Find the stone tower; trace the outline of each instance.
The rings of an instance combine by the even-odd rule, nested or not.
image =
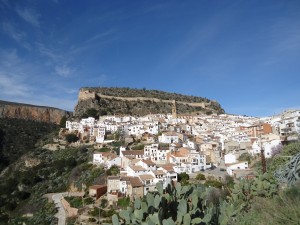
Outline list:
[[[172,112],[172,116],[173,118],[177,118],[177,113],[176,104],[176,100],[173,100]]]

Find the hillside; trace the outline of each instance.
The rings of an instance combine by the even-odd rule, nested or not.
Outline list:
[[[0,171],[7,166],[18,160],[22,155],[33,150],[37,141],[38,140],[45,137],[48,134],[56,130],[58,130],[58,126],[54,124],[45,123],[41,122],[29,121],[20,119],[0,118]]]
[[[72,113],[67,111],[55,108],[43,106],[38,106],[18,103],[3,101],[0,100],[0,118],[8,118],[23,119],[37,121],[41,122],[54,123],[58,124],[63,116],[69,117]]]
[[[34,121],[30,120],[12,119],[6,119],[0,118],[0,225],[15,224],[58,224],[54,216],[56,209],[54,203],[47,200],[44,195],[48,193],[61,192],[67,191],[71,184],[80,188],[83,183],[89,185],[93,184],[104,171],[100,168],[96,168],[87,162],[93,151],[82,147],[76,148],[67,146],[62,150],[52,151],[44,148],[45,144],[53,143],[53,138],[56,138],[58,134],[58,126],[54,124]],[[22,216],[27,214],[32,215],[31,217]]]
[[[75,116],[82,116],[89,109],[96,109],[99,113],[99,115],[127,114],[136,115],[146,115],[152,113],[171,113],[174,100],[176,101],[177,114],[188,114],[192,113],[205,114],[218,113],[216,114],[224,113],[224,110],[218,102],[201,97],[191,96],[155,90],[120,88],[97,87],[91,88],[87,87],[85,88],[81,88],[79,92],[78,102],[74,111]]]

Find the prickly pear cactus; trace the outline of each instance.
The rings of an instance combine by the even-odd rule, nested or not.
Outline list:
[[[147,193],[143,200],[137,198],[134,202],[133,207],[126,210],[122,210],[119,214],[120,220],[116,221],[116,214],[113,220],[113,225],[118,224],[126,225],[129,224],[133,225],[137,224],[164,225],[179,225],[183,224],[187,225],[208,224],[212,219],[214,212],[212,208],[205,205],[206,189],[205,187],[198,185],[183,186],[183,188],[179,182],[176,186],[169,185],[164,191],[161,183],[157,183],[157,192]]]
[[[227,201],[223,201],[220,205],[219,210],[219,221],[220,225],[225,225],[234,223],[236,217],[240,214],[246,212],[250,209],[252,203],[256,197],[260,197],[269,198],[275,195],[278,191],[278,186],[276,182],[272,176],[267,173],[260,175],[252,180],[242,180],[235,184],[233,189],[231,191],[231,195],[229,196]]]

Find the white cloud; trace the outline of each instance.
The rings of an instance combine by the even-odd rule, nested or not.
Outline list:
[[[5,96],[3,95],[9,96],[28,97],[29,95],[29,90],[28,86],[22,83],[22,77],[17,75],[9,74],[7,74],[2,71],[0,71],[0,90],[1,96]]]
[[[54,50],[47,47],[44,44],[40,43],[36,43],[37,47],[39,51],[42,56],[45,56],[51,59],[52,61],[56,63],[56,62],[60,62],[61,61],[63,57],[62,55],[55,52]]]
[[[90,42],[95,41],[102,38],[112,34],[114,33],[114,30],[110,29],[110,30],[100,33],[97,34],[90,38],[86,41],[85,41],[86,43]]]
[[[16,11],[20,17],[30,24],[36,27],[40,27],[40,23],[39,18],[40,18],[40,14],[39,14],[32,9],[26,8],[23,9],[17,8]]]
[[[16,29],[12,23],[7,22],[3,22],[2,24],[2,28],[4,32],[5,33],[10,37],[16,41],[17,43],[28,50],[31,50],[31,48],[30,44],[26,41],[26,37],[27,37],[26,33],[22,32],[23,31],[18,31],[18,29]]]
[[[50,66],[53,66],[54,68],[55,73],[63,77],[67,77],[73,74],[76,70],[76,69],[69,66],[67,65],[70,63],[71,55],[66,52],[58,51],[52,48],[49,48],[44,45],[45,44],[40,43],[36,43],[38,49],[41,55],[46,57],[49,60],[47,64]]]
[[[2,52],[0,53],[1,63],[2,64],[0,64],[3,69],[3,67],[5,68],[12,67],[20,62],[20,60],[17,54],[17,53],[16,49],[13,49],[8,51]]]
[[[5,22],[2,23],[2,27],[4,31],[4,32],[16,41],[19,42],[24,39],[26,35],[25,34],[25,33],[18,31],[16,31],[14,27],[11,23]]]
[[[74,94],[78,92],[78,90],[76,89],[71,89],[65,88],[64,91],[68,94]]]
[[[60,82],[62,78],[57,77],[53,78],[40,75],[45,72],[45,68],[34,63],[29,59],[20,57],[16,49],[4,50],[0,50],[0,99],[3,100],[31,104],[48,106],[60,108],[72,111],[76,103],[78,90],[74,90],[73,88],[66,88],[64,82]],[[63,64],[63,66],[57,68],[60,73],[65,76],[73,73],[74,69],[67,66],[67,64]]]
[[[59,75],[65,77],[67,77],[75,72],[75,69],[73,69],[65,65],[61,65],[63,66],[56,66],[55,68],[55,72]]]
[[[24,79],[26,79],[27,78],[21,75],[23,74],[19,71],[21,71],[25,69],[22,64],[20,59],[15,48],[11,50],[4,50],[0,51],[0,96],[8,96],[13,97],[15,96],[24,97],[29,95],[29,87],[25,84]]]

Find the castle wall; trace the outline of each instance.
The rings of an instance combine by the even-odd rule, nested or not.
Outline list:
[[[96,93],[94,92],[92,92],[88,90],[80,90],[79,92],[79,96],[78,98],[80,102],[80,100],[84,101],[82,100],[94,99],[96,97]]]

